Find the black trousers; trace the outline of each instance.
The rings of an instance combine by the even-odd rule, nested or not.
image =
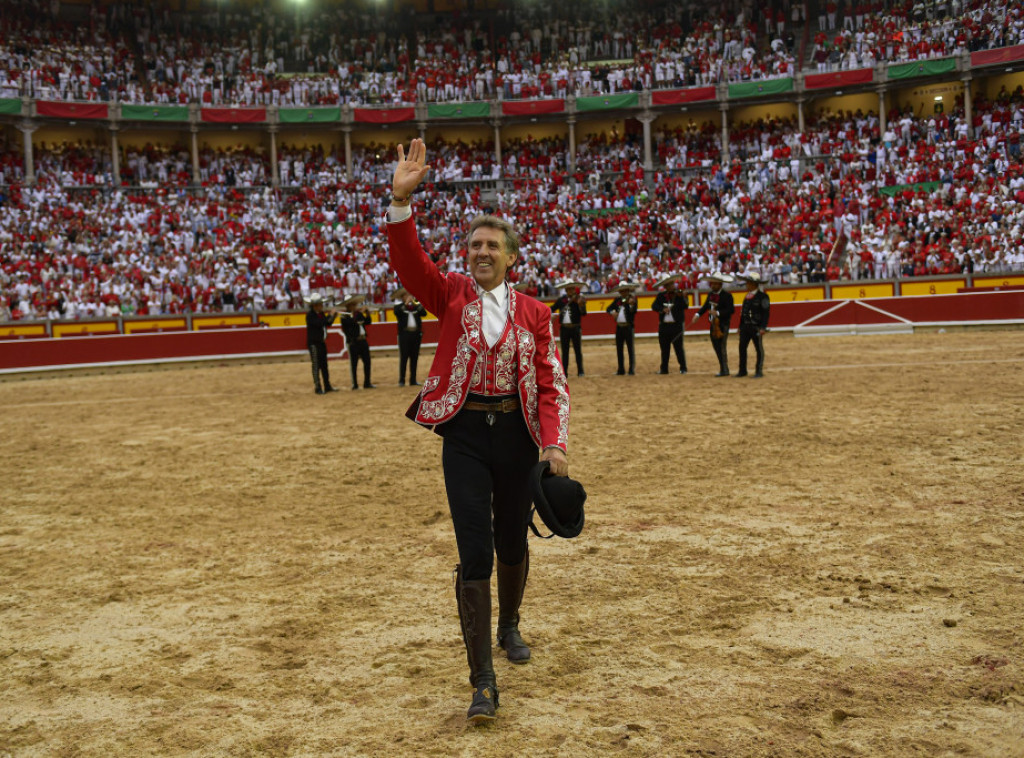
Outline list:
[[[729,373],[728,365],[727,346],[727,342],[729,334],[728,330],[723,330],[722,337],[717,339],[712,336],[710,339],[720,365],[720,373]]]
[[[311,362],[314,385],[316,390],[328,389],[331,387],[328,368],[327,353],[326,343],[312,343],[308,345]]]
[[[518,565],[525,558],[527,547],[527,532],[531,507],[529,475],[539,456],[538,450],[528,430],[521,410],[493,414],[494,425],[488,424],[487,412],[463,410],[437,430],[443,435],[442,463],[448,500],[463,576],[466,581],[487,579],[491,576],[495,551],[499,561],[507,565]]]
[[[568,358],[570,345],[572,346],[575,356],[578,374],[582,375],[584,373],[582,352],[581,345],[581,329],[579,325],[571,325],[562,323],[560,329],[561,356],[564,370],[568,373]]]
[[[620,374],[624,373],[624,348],[628,351],[629,367],[629,372],[634,373],[635,367],[634,329],[633,325],[616,325],[615,341],[617,360],[617,370]]]
[[[369,346],[367,339],[358,339],[351,342],[347,345],[349,351],[352,382],[353,387],[358,386],[357,377],[357,365],[360,359],[363,363],[364,387],[371,385],[371,362]]]
[[[406,371],[408,366],[410,382],[416,382],[417,365],[422,337],[421,331],[410,331],[401,328],[398,333],[398,340],[400,364],[399,368],[400,376],[400,383],[404,383],[406,378]]]
[[[748,345],[753,342],[756,353],[756,373],[762,373],[763,369],[764,359],[763,336],[759,334],[759,330],[756,326],[743,325],[741,324],[739,328],[739,373],[743,374],[747,372],[747,355]]]
[[[679,323],[661,323],[659,327],[658,337],[661,350],[661,360],[660,369],[661,373],[667,373],[670,353],[670,347],[674,352],[681,371],[687,371],[685,353],[683,342],[683,326]]]

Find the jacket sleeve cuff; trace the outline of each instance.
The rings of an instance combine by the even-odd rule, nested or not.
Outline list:
[[[390,205],[387,214],[387,223],[394,224],[399,223],[411,218],[412,214],[411,205],[400,206]]]

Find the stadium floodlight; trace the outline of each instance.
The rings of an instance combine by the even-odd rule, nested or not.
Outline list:
[[[295,10],[295,27],[297,32],[301,26],[300,19],[300,13],[302,6],[306,4],[306,0],[289,0],[294,4]]]

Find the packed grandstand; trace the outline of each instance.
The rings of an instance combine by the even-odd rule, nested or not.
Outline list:
[[[483,211],[497,211],[523,232],[522,258],[512,276],[528,291],[546,297],[563,277],[586,281],[592,293],[608,292],[628,278],[652,288],[668,272],[697,288],[704,273],[758,271],[773,284],[1022,270],[1024,92],[1020,85],[1022,3],[966,2],[651,2],[515,3],[468,3],[459,12],[429,13],[410,2],[286,5],[216,2],[83,4],[0,1],[0,12],[0,164],[0,320],[63,319],[210,311],[297,309],[310,294],[364,294],[382,304],[399,285],[388,267],[382,220],[397,140],[428,136],[432,181],[415,202],[425,246],[442,270],[461,270],[460,240],[469,218]],[[195,114],[230,105],[283,114],[286,109],[335,107],[334,123],[285,126],[281,117],[210,125]],[[370,126],[343,121],[361,107],[415,108],[413,119]],[[130,121],[128,106],[180,107],[183,120],[150,124]],[[436,120],[432,107],[487,104],[476,121]],[[118,111],[86,127],[74,114],[79,103],[117,105]],[[508,102],[563,102],[578,104],[542,113],[499,107]],[[760,90],[776,82],[769,105],[731,96]],[[993,52],[1008,65],[976,67],[973,55]],[[920,61],[906,84],[893,81],[896,68]],[[836,76],[808,97],[808,76]],[[607,109],[583,112],[580,103],[601,98]]]

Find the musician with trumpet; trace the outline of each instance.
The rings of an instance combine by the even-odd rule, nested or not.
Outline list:
[[[688,302],[685,295],[677,291],[678,274],[668,274],[658,281],[655,286],[664,289],[655,296],[651,309],[658,314],[659,322],[658,336],[661,355],[659,374],[668,374],[670,350],[674,351],[680,374],[687,374],[687,366],[683,341],[685,314]]]
[[[624,348],[628,352],[629,364],[628,375],[635,375],[634,325],[638,304],[635,292],[639,285],[633,282],[623,281],[617,288],[618,295],[607,308],[606,312],[614,317],[616,324],[615,343],[618,367],[616,375],[625,375],[624,358]]]
[[[404,288],[399,288],[394,296],[398,301],[393,309],[398,324],[399,368],[399,386],[405,386],[406,370],[408,366],[410,386],[421,386],[417,379],[417,365],[422,337],[422,317],[428,314],[422,304]]]
[[[367,328],[372,322],[369,308],[364,304],[365,295],[350,295],[339,304],[346,309],[341,315],[340,325],[345,335],[347,348],[349,353],[352,383],[352,390],[359,390],[359,385],[357,379],[357,366],[360,359],[363,364],[363,388],[374,388],[371,379],[371,359],[369,345],[367,337]]]
[[[735,306],[732,294],[724,289],[722,285],[734,281],[732,276],[717,271],[705,277],[709,283],[710,289],[702,306],[692,318],[691,323],[694,324],[707,312],[710,324],[710,339],[719,363],[719,371],[715,377],[725,377],[730,375],[726,346]]]
[[[307,347],[311,361],[315,393],[321,395],[330,392],[338,391],[331,384],[328,370],[326,341],[327,329],[333,324],[338,312],[332,308],[325,311],[324,300],[320,294],[314,293],[308,299],[309,309],[306,314],[306,327]]]

